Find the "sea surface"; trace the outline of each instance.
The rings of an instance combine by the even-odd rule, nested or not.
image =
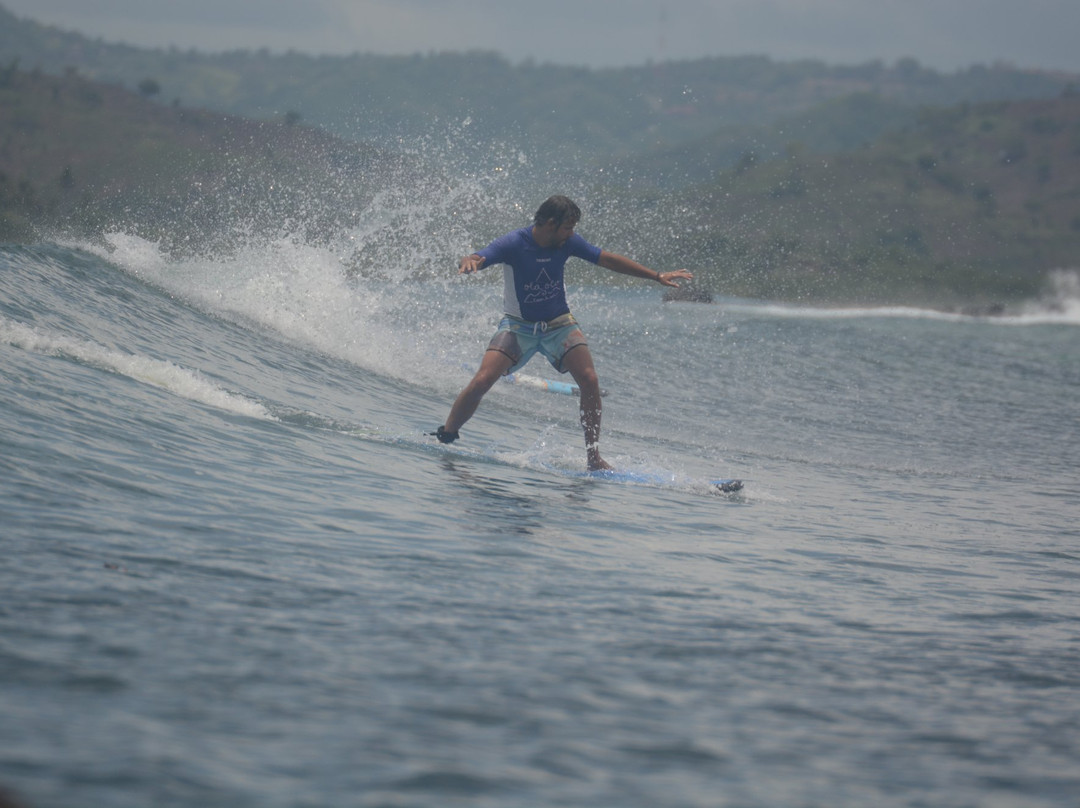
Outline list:
[[[719,297],[715,304],[664,304],[656,284],[610,285],[596,267],[568,266],[572,305],[588,336],[606,394],[602,445],[608,461],[651,479],[640,485],[586,477],[576,398],[499,383],[451,448],[429,438],[478,361],[500,315],[498,279],[457,276],[454,264],[424,278],[351,272],[335,251],[286,238],[216,258],[170,258],[157,245],[118,231],[103,242],[0,247],[0,787],[28,808],[534,806],[1048,806],[1080,806],[1080,300],[1075,272],[1061,272],[1049,297],[993,318],[902,308],[826,309]],[[744,479],[742,492],[722,495],[707,483],[718,476]],[[525,373],[556,378],[540,357]]]

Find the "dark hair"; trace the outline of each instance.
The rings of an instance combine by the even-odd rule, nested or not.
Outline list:
[[[558,227],[565,222],[569,220],[575,223],[581,220],[581,210],[571,199],[562,195],[553,195],[543,202],[534,216],[534,224],[542,225],[553,219]]]

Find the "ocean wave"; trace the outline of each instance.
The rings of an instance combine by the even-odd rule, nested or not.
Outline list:
[[[178,396],[249,417],[272,420],[273,416],[262,404],[214,384],[197,371],[180,366],[168,361],[113,350],[90,341],[44,332],[16,321],[0,316],[0,342],[40,354],[68,358],[90,366],[125,376],[140,382],[164,389]]]

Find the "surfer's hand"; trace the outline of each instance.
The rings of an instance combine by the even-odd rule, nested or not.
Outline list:
[[[663,285],[678,288],[679,284],[675,280],[692,280],[694,275],[684,268],[676,271],[666,272],[661,272],[657,274],[657,281]]]
[[[470,274],[475,272],[482,268],[484,264],[484,258],[476,254],[472,254],[461,259],[459,266],[459,274]]]

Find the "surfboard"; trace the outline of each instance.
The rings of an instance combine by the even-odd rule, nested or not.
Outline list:
[[[371,428],[363,429],[352,428],[343,431],[350,436],[380,443],[389,444],[471,462],[507,466],[527,471],[531,470],[555,475],[563,478],[591,480],[622,484],[703,492],[710,490],[725,494],[734,494],[744,489],[744,481],[736,478],[694,478],[672,472],[624,469],[591,471],[571,468],[537,459],[522,462],[516,459],[508,459],[490,450],[481,450],[463,447],[456,444],[442,444],[425,432],[421,436],[394,434]]]
[[[678,481],[674,475],[630,470],[617,470],[573,471],[548,467],[566,476],[604,480],[613,482],[630,483],[666,487],[672,487],[678,485]],[[707,479],[707,484],[714,487],[722,493],[734,493],[743,489],[744,484],[740,479],[728,478],[726,479]]]
[[[695,491],[706,491],[710,489],[726,494],[736,493],[744,488],[743,480],[735,478],[698,478],[668,471],[651,471],[628,469],[590,471],[578,468],[572,468],[538,459],[525,460],[509,459],[491,450],[482,450],[451,444],[443,444],[432,438],[430,432],[404,435],[375,428],[343,428],[331,420],[322,425],[319,418],[304,413],[302,418],[295,416],[280,419],[337,431],[359,439],[421,451],[478,463],[508,466],[524,470],[533,470],[573,479],[589,479],[606,482]]]

